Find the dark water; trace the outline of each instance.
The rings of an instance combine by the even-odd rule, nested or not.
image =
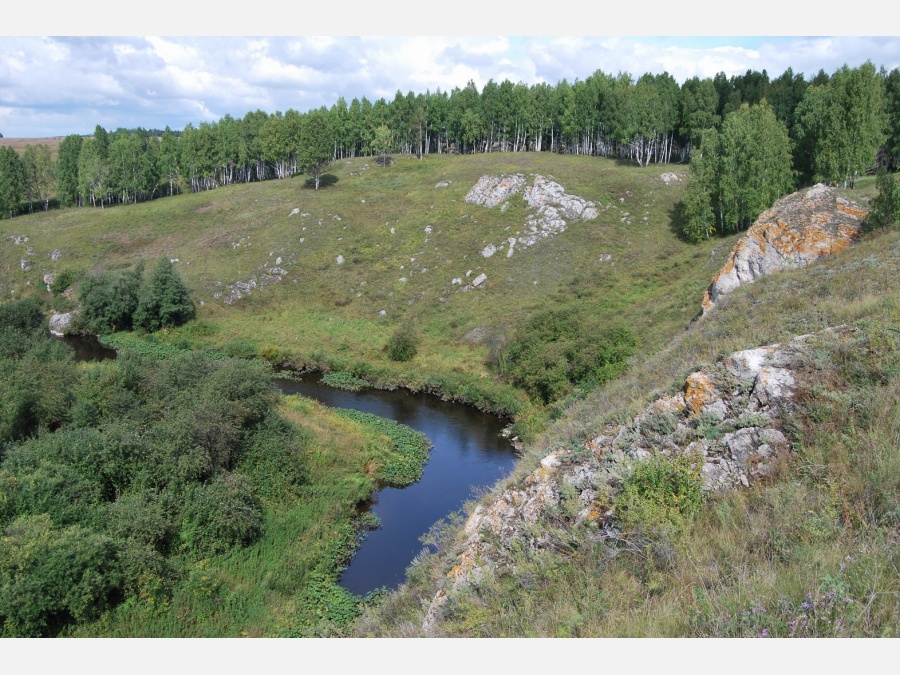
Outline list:
[[[81,337],[71,336],[65,336],[57,339],[72,349],[78,361],[99,361],[117,358],[115,350],[104,346],[100,344],[96,337],[92,336]]]
[[[499,434],[504,426],[499,419],[461,404],[446,402],[428,394],[412,394],[404,390],[386,391],[371,389],[359,392],[343,391],[320,384],[318,375],[307,375],[300,381],[277,378],[273,382],[286,394],[298,393],[333,407],[354,409],[397,421],[425,434],[434,445],[420,482],[401,489],[385,488],[377,492],[366,506],[380,518],[383,528],[369,533],[341,578],[340,584],[354,594],[363,595],[379,587],[396,588],[403,580],[406,567],[423,548],[420,538],[437,521],[460,509],[478,488],[489,487],[512,470],[516,457],[511,444]],[[79,360],[94,361],[115,358],[115,351],[104,347],[93,338],[66,338],[60,339],[74,349]]]
[[[385,488],[375,494],[368,507],[382,520],[383,528],[369,533],[340,580],[340,584],[355,594],[362,595],[382,586],[392,589],[402,583],[406,567],[424,546],[418,539],[437,521],[458,510],[477,488],[490,486],[511,471],[516,458],[511,444],[499,435],[503,426],[499,419],[464,405],[446,402],[428,394],[412,394],[403,390],[391,391],[371,390],[352,392],[335,389],[319,383],[318,377],[308,376],[301,381],[275,380],[282,391],[287,394],[298,393],[334,407],[355,409],[397,421],[425,434],[434,446],[420,481],[403,489]]]

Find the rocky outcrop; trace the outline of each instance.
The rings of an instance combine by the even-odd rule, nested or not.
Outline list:
[[[773,473],[780,455],[790,452],[790,442],[781,430],[782,419],[792,409],[797,374],[808,367],[816,352],[816,336],[802,336],[785,345],[776,344],[733,353],[712,367],[690,374],[678,395],[659,398],[624,425],[609,427],[578,450],[560,449],[545,456],[533,472],[472,513],[463,529],[463,543],[453,566],[429,606],[422,626],[425,631],[433,630],[445,601],[465,586],[476,585],[502,568],[513,566],[522,551],[535,551],[560,544],[553,540],[552,527],[540,525],[559,521],[564,498],[569,506],[569,527],[589,527],[590,537],[604,538],[616,536],[615,493],[632,465],[656,454],[671,457],[686,455],[700,462],[706,491],[719,491],[748,485]],[[824,332],[833,335],[850,329],[840,328]]]
[[[495,244],[489,242],[479,251],[482,257],[489,258],[506,248],[505,258],[510,258],[518,250],[530,247],[543,240],[551,238],[564,231],[571,222],[593,220],[599,215],[596,203],[568,193],[562,185],[541,175],[535,175],[531,185],[526,186],[526,177],[522,174],[507,174],[498,176],[487,175],[481,177],[465,198],[466,202],[491,208],[501,204],[501,211],[506,211],[511,197],[521,193],[528,206],[527,218],[515,235]],[[472,290],[464,287],[459,290]]]
[[[714,276],[702,302],[704,313],[710,310],[721,296],[731,291],[739,285],[781,269],[804,266],[824,256],[831,255],[844,250],[858,241],[867,211],[854,203],[836,195],[834,190],[821,183],[811,188],[791,194],[777,201],[773,207],[761,214],[742,239],[735,245],[725,266]]]
[[[521,174],[509,174],[505,175],[495,176],[490,175],[482,176],[466,195],[465,202],[489,207],[493,207],[504,202],[521,191],[525,184],[525,176]]]

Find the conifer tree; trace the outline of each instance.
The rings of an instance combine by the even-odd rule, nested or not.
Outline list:
[[[188,292],[176,270],[168,259],[161,259],[148,280],[143,285],[139,295],[137,308],[134,315],[134,326],[150,331],[181,325],[194,317],[195,311]]]

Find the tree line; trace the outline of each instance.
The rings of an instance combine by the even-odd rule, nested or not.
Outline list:
[[[292,109],[271,114],[258,110],[236,119],[228,114],[215,123],[188,124],[182,131],[125,129],[109,132],[98,125],[92,137],[67,136],[59,147],[55,162],[46,146],[28,146],[21,157],[9,147],[0,150],[0,218],[49,207],[54,193],[59,204],[97,207],[142,201],[187,191],[209,190],[235,183],[287,178],[305,172],[317,180],[329,161],[391,152],[415,155],[534,151],[612,157],[644,165],[689,161],[711,130],[721,134],[730,115],[765,102],[789,140],[793,181],[845,180],[880,164],[894,169],[900,161],[900,70],[885,71],[868,62],[857,68],[843,67],[830,76],[823,71],[809,79],[789,68],[774,80],[764,70],[731,77],[691,78],[679,85],[671,75],[595,73],[585,79],[551,85],[489,81],[480,92],[473,82],[449,92],[397,93],[392,100],[338,99],[332,106],[301,113]]]

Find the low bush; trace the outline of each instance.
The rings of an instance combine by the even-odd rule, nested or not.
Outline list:
[[[416,356],[421,339],[417,331],[413,328],[407,325],[403,325],[396,330],[389,339],[386,346],[386,350],[389,358],[393,361],[400,362],[410,361]]]
[[[702,464],[696,457],[685,455],[672,459],[657,455],[635,464],[629,476],[624,480],[621,491],[615,502],[616,514],[627,527],[653,527],[667,523],[679,529],[683,526],[685,517],[698,512],[703,502],[703,489]]]

